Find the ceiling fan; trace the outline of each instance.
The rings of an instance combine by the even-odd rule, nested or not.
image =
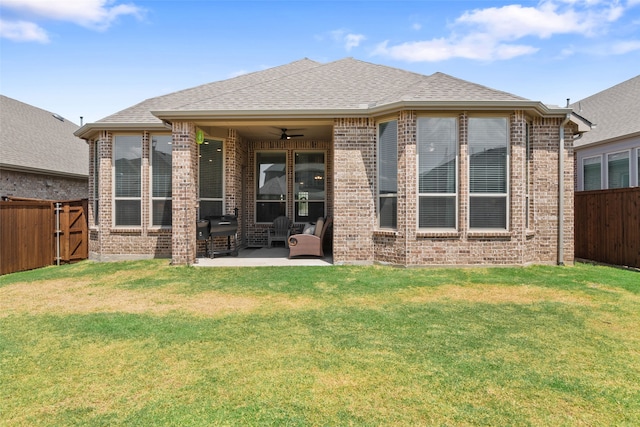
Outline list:
[[[280,139],[283,140],[287,140],[293,138],[299,137],[303,137],[305,135],[301,134],[290,134],[292,135],[287,134],[287,130],[289,129],[283,128],[279,129],[281,130]]]

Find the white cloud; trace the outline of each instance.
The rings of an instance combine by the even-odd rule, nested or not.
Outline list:
[[[49,43],[49,37],[45,31],[35,23],[23,21],[7,21],[0,19],[0,38],[4,38],[15,41],[22,42],[30,42]]]
[[[430,40],[408,42],[390,46],[388,41],[378,45],[372,54],[392,57],[396,59],[410,61],[428,61],[433,62],[456,58],[491,61],[508,59],[537,52],[539,48],[530,44],[516,43],[521,39],[528,38],[547,39],[559,34],[577,34],[589,37],[605,34],[610,24],[620,19],[624,15],[625,9],[617,0],[543,0],[535,6],[524,6],[517,4],[466,11],[452,23],[450,35]],[[628,4],[640,2],[640,0],[628,0]]]
[[[367,38],[364,35],[360,34],[349,33],[344,30],[335,30],[330,32],[331,38],[335,41],[344,45],[345,50],[350,51],[352,48],[360,46],[358,45]]]
[[[48,20],[66,21],[94,30],[103,31],[109,28],[118,17],[130,15],[140,19],[144,16],[144,10],[133,4],[114,4],[114,0],[63,0],[59,1],[43,0],[2,0],[2,7],[12,10],[16,14],[24,18],[23,20],[5,21],[3,26],[7,25],[11,28],[24,28],[28,33],[27,29],[37,29],[41,39],[33,38],[31,40],[40,41],[43,37],[48,39],[45,30],[33,21]],[[2,37],[5,37],[4,31]]]
[[[627,40],[623,41],[619,41],[612,44],[611,49],[611,53],[618,55],[620,55],[635,51],[640,50],[640,40]]]

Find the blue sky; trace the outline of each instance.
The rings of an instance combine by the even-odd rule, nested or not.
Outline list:
[[[443,1],[332,1],[314,0],[280,1],[56,0],[0,0],[0,94],[58,113],[74,122],[93,122],[151,97],[283,64],[306,57],[323,63],[349,57],[426,74],[440,71],[453,76],[549,104],[564,105],[568,97],[574,102],[640,74],[640,0]]]

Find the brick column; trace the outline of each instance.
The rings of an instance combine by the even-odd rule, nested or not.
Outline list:
[[[376,125],[373,119],[365,118],[345,119],[334,119],[334,231],[333,254],[335,263],[372,263],[374,255],[373,240],[373,232],[376,222],[375,211],[376,189]]]
[[[196,260],[196,230],[197,178],[198,174],[197,147],[195,140],[196,129],[195,124],[188,122],[174,122],[172,128],[172,258],[172,265],[194,264]]]

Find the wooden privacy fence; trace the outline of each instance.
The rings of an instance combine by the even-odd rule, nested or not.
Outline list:
[[[63,201],[50,201],[10,198],[5,201],[0,201],[0,274],[4,274],[32,269],[59,263],[76,261],[88,258],[87,200]]]
[[[579,192],[575,192],[575,257],[609,264],[640,268],[640,187],[619,189]]]

